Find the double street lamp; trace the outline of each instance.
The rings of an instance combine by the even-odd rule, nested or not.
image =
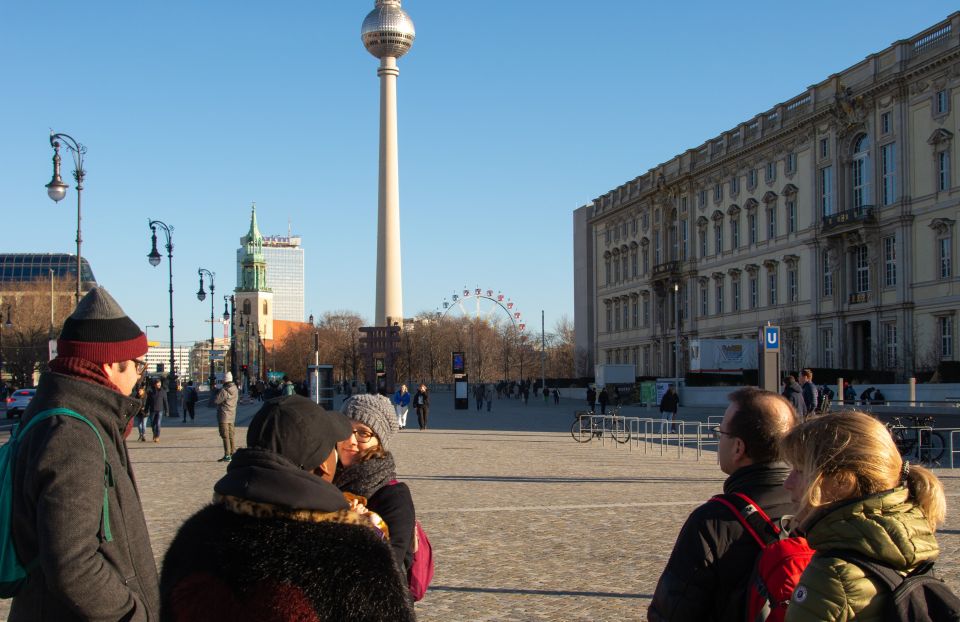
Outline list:
[[[203,268],[199,268],[198,271],[200,286],[197,295],[198,300],[202,302],[206,297],[206,292],[204,289],[204,274],[208,277],[210,285],[211,308],[210,315],[210,323],[211,331],[209,361],[210,365],[209,386],[213,387],[215,379],[214,366],[214,323],[215,319],[214,315],[215,289],[215,285],[214,281],[215,273]]]
[[[177,377],[175,365],[174,344],[173,286],[172,271],[172,253],[173,249],[172,238],[173,227],[158,220],[149,220],[148,225],[151,230],[152,247],[148,257],[149,263],[155,267],[159,265],[162,258],[157,248],[157,227],[165,233],[166,241],[166,248],[168,260],[169,296],[170,364],[170,368],[168,376],[168,391],[170,416],[178,416],[177,391]]]
[[[83,159],[87,148],[68,135],[51,131],[50,138],[50,143],[54,150],[53,163],[53,178],[46,186],[50,198],[57,203],[65,197],[68,186],[62,179],[60,170],[61,164],[60,148],[62,140],[63,145],[73,156],[75,167],[73,174],[76,182],[77,196],[77,227],[76,240],[77,252],[76,289],[75,294],[76,302],[79,303],[81,290],[81,198],[86,171],[83,166]]]

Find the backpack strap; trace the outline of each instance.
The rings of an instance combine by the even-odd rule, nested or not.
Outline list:
[[[762,508],[746,495],[741,493],[715,495],[710,501],[720,503],[726,507],[733,513],[744,528],[755,540],[761,549],[783,538],[784,533],[782,529],[772,521]]]
[[[37,412],[23,428],[18,428],[13,431],[13,435],[19,442],[27,431],[37,422],[55,416],[67,416],[84,422],[95,434],[100,445],[104,462],[104,488],[102,508],[102,527],[104,540],[108,542],[113,541],[109,517],[108,488],[115,486],[111,467],[107,459],[103,439],[97,427],[88,419],[75,411],[65,408],[55,408]]]
[[[874,560],[866,558],[857,552],[849,550],[832,550],[823,554],[837,558],[852,564],[862,569],[869,575],[881,581],[892,593],[907,577],[891,567]],[[914,576],[927,573],[932,567],[933,563],[927,563],[918,567],[907,576]]]

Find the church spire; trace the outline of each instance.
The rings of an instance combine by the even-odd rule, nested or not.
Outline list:
[[[266,263],[263,254],[263,237],[259,230],[256,215],[255,202],[251,207],[251,214],[250,225],[247,235],[243,237],[244,252],[241,262],[241,281],[237,291],[270,291],[266,282]]]

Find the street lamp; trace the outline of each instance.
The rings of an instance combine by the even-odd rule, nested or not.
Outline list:
[[[86,171],[83,167],[83,159],[87,148],[68,135],[51,131],[50,136],[50,145],[54,148],[53,165],[53,176],[51,180],[46,186],[49,197],[57,203],[65,197],[68,185],[62,181],[60,170],[61,162],[60,152],[61,140],[63,145],[73,156],[75,167],[73,174],[76,182],[77,196],[77,232],[76,236],[77,256],[77,273],[75,297],[78,304],[80,299],[81,283],[81,198]]]
[[[204,282],[203,278],[205,274],[209,278],[211,303],[210,321],[211,331],[209,360],[210,366],[209,386],[212,387],[215,381],[214,364],[214,345],[215,341],[214,334],[214,325],[215,317],[214,306],[215,292],[214,273],[203,268],[198,268],[200,287],[197,293],[198,300],[202,302],[206,297],[206,293],[204,289]]]
[[[230,348],[231,370],[234,379],[238,377],[236,358],[235,335],[235,325],[231,321],[230,338]],[[236,314],[235,303],[235,299],[233,295],[224,295],[224,304],[225,304],[223,317],[224,321],[230,321],[232,315]],[[229,301],[229,310],[227,305]]]
[[[161,221],[149,219],[148,224],[151,230],[151,239],[152,247],[148,257],[149,263],[155,267],[161,263],[161,257],[157,248],[157,227],[161,228],[165,234],[168,263],[169,293],[169,319],[170,341],[170,368],[168,376],[168,391],[170,416],[178,416],[177,393],[177,376],[175,367],[174,344],[173,286],[172,271],[172,253],[173,249],[172,236],[173,227]]]

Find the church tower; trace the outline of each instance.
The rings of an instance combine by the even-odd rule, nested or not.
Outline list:
[[[263,254],[263,237],[258,227],[254,203],[251,208],[250,226],[246,235],[241,238],[241,244],[244,250],[241,262],[241,279],[235,291],[236,311],[233,318],[235,334],[239,336],[246,333],[252,337],[256,335],[263,340],[273,340],[273,293],[266,283],[266,264]]]

